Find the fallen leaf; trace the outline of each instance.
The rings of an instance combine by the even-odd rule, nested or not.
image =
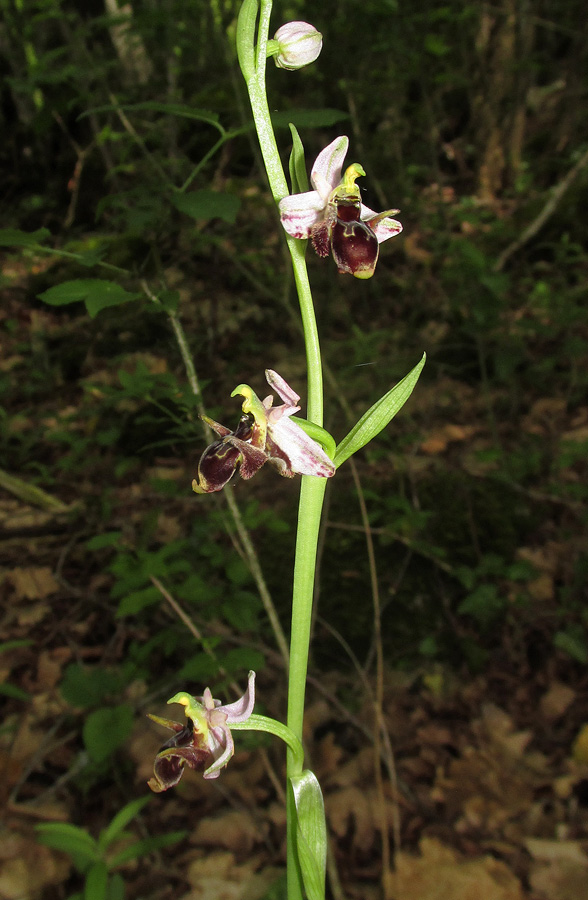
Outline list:
[[[333,833],[339,837],[343,837],[351,831],[353,835],[353,848],[361,853],[368,853],[373,844],[375,834],[380,829],[379,812],[379,802],[373,790],[368,790],[354,786],[350,786],[341,790],[330,793],[325,797],[325,809],[328,824]],[[393,810],[391,803],[387,803],[387,818],[391,822]]]
[[[535,579],[527,583],[526,588],[531,598],[538,602],[544,602],[554,598],[554,580],[553,576],[547,573],[542,573]]]
[[[580,730],[573,743],[572,752],[573,759],[578,763],[583,764],[588,764],[588,724],[584,724]]]
[[[207,853],[204,857],[194,860],[189,864],[186,876],[190,884],[196,888],[201,879],[210,877],[227,878],[231,870],[235,864],[235,857],[233,853],[229,852],[217,852],[215,853]]]
[[[576,692],[566,685],[556,681],[543,696],[540,701],[541,712],[546,719],[552,722],[562,717],[576,697]]]
[[[60,854],[55,854],[46,847],[41,846],[34,841],[19,837],[13,846],[13,855],[7,857],[3,854],[4,859],[0,863],[0,897],[4,900],[22,900],[22,898],[30,898],[38,894],[47,886],[59,884],[67,878],[71,867],[71,862]]]
[[[428,265],[433,258],[433,254],[428,250],[421,246],[419,246],[419,242],[422,238],[422,233],[415,229],[412,234],[407,235],[403,243],[403,248],[407,258],[413,262],[419,263],[423,265]]]
[[[191,842],[201,846],[215,846],[225,848],[241,855],[251,852],[255,844],[263,841],[264,837],[260,824],[247,811],[231,811],[217,817],[209,817],[200,819],[191,837]]]
[[[420,449],[425,453],[431,455],[435,455],[444,451],[450,443],[460,442],[466,440],[474,435],[478,429],[474,426],[464,426],[456,424],[448,423],[441,428],[435,431],[421,444]]]
[[[397,895],[404,900],[488,900],[523,900],[524,895],[519,881],[504,863],[489,856],[472,859],[463,859],[452,849],[431,838],[424,838],[420,843],[421,856],[416,857],[404,852],[397,854],[396,860],[397,870],[395,883]]]
[[[588,866],[565,858],[548,864],[541,863],[532,867],[529,878],[531,886],[538,895],[546,900],[583,900],[588,894]]]
[[[177,517],[169,516],[163,513],[159,513],[157,521],[156,531],[154,537],[163,544],[171,543],[179,538],[183,533],[183,529]]]
[[[521,758],[533,736],[531,730],[517,731],[510,716],[494,704],[484,704],[482,711],[482,719],[483,725],[490,740],[495,743],[510,756],[516,758]]]
[[[588,856],[582,848],[581,844],[577,841],[565,840],[557,840],[542,838],[527,838],[525,841],[525,846],[533,858],[537,860],[550,863],[563,860],[588,867]]]
[[[55,648],[52,650],[43,650],[39,655],[37,663],[37,690],[43,692],[55,687],[62,677],[62,670],[64,665],[72,656],[70,648]]]
[[[60,586],[53,576],[52,571],[50,567],[30,567],[26,568],[15,568],[8,574],[8,579],[14,587],[16,600],[23,599],[36,600],[43,599],[60,590]]]
[[[239,883],[227,881],[216,877],[206,877],[198,880],[196,890],[184,895],[180,900],[240,900],[242,893],[242,887]]]

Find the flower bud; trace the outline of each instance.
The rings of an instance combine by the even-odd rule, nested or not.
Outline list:
[[[274,38],[278,45],[275,61],[278,67],[290,70],[298,69],[315,61],[321,52],[322,46],[322,34],[313,26],[305,22],[295,21],[281,26],[277,31]]]

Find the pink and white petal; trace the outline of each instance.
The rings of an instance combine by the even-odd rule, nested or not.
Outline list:
[[[324,202],[316,190],[303,193],[290,195],[282,199],[279,203],[280,216],[283,227],[290,236],[299,239],[308,238],[312,228],[321,218],[324,206]]]
[[[283,416],[291,416],[300,411],[300,406],[291,406],[287,404],[282,404],[282,405],[269,409],[267,413],[267,419],[268,425],[274,426]]]
[[[229,728],[226,727],[222,729],[222,737],[215,733],[214,740],[217,748],[224,747],[223,752],[214,760],[213,764],[204,771],[203,778],[208,779],[213,779],[218,777],[222,768],[230,761],[234,753],[234,744],[231,732]],[[217,732],[221,729],[216,729]]]
[[[215,709],[215,707],[221,705],[221,701],[213,699],[211,690],[207,687],[204,691],[203,695],[199,698],[200,702],[205,709],[210,711]]]
[[[360,217],[362,221],[366,221],[370,219],[375,218],[379,215],[377,212],[371,209],[362,203],[361,206],[361,210]]]
[[[361,205],[361,220],[368,222],[373,229],[375,224],[369,220],[373,220],[371,219],[378,220],[394,215],[401,211],[398,209],[392,209],[379,213],[372,210],[363,203]]]
[[[301,398],[275,370],[267,369],[265,371],[266,379],[270,387],[277,393],[283,402],[295,408]]]
[[[376,222],[370,221],[368,223],[376,235],[379,244],[391,238],[402,232],[403,228],[402,224],[398,221],[388,216]]]
[[[345,136],[340,136],[323,149],[316,159],[311,172],[311,183],[321,197],[323,207],[325,206],[331,193],[339,184],[341,180],[341,175],[344,159],[348,149],[349,139]]]
[[[380,243],[398,234],[403,230],[402,224],[390,216],[400,211],[397,209],[388,210],[381,213],[377,213],[363,204],[361,206],[361,220],[366,222],[375,233],[379,243]]]
[[[278,423],[270,428],[271,438],[289,459],[291,470],[296,473],[324,477],[330,477],[335,474],[335,467],[332,461],[319,444],[311,438],[293,421],[287,417],[282,417]]]
[[[250,671],[248,677],[248,686],[243,696],[238,700],[230,704],[224,705],[220,708],[223,712],[227,714],[227,724],[237,723],[246,721],[253,711],[255,700],[255,671]]]

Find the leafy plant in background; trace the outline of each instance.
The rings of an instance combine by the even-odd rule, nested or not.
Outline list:
[[[318,536],[326,479],[382,431],[410,396],[424,364],[424,359],[368,410],[339,443],[323,428],[322,362],[313,301],[305,260],[306,242],[310,238],[319,256],[333,256],[339,270],[365,280],[374,276],[381,243],[399,233],[402,227],[392,216],[396,210],[377,213],[363,205],[356,179],[366,173],[358,162],[342,168],[349,141],[344,135],[334,140],[319,154],[311,171],[312,190],[308,190],[303,145],[293,121],[298,117],[289,113],[293,145],[290,161],[291,193],[288,187],[276,143],[265,87],[266,58],[274,56],[278,65],[293,71],[314,60],[321,49],[321,35],[305,22],[285,26],[268,42],[271,0],[245,0],[238,17],[237,50],[273,198],[279,207],[298,293],[307,361],[308,398],[306,420],[295,415],[300,410],[298,393],[270,368],[265,369],[269,385],[283,403],[276,405],[271,396],[262,401],[248,384],[239,385],[232,394],[242,396],[241,418],[234,431],[205,416],[197,377],[179,317],[178,295],[166,289],[153,289],[147,280],[125,285],[102,278],[83,278],[57,284],[39,296],[52,307],[83,301],[90,316],[146,296],[170,319],[200,416],[218,435],[201,457],[194,489],[202,493],[221,491],[236,474],[247,480],[268,461],[286,478],[302,474],[293,586],[291,640],[287,649],[254,554],[248,560],[284,658],[289,660],[288,716],[286,725],[253,713],[255,676],[251,671],[247,691],[241,700],[224,706],[207,691],[198,699],[182,691],[170,700],[186,706],[186,725],[155,718],[174,733],[157,756],[152,787],[160,792],[176,784],[186,766],[204,771],[204,777],[216,777],[233,753],[232,730],[248,729],[268,731],[284,739],[288,747],[288,898],[294,900],[305,894],[312,900],[324,898],[326,867],[326,830],[322,795],[316,776],[305,768],[301,742]],[[118,579],[114,594],[121,599],[118,615],[136,614],[155,600],[162,576],[188,575],[180,555],[176,566],[177,548],[172,543],[156,552],[118,553],[111,566]],[[178,190],[167,180],[175,207],[193,217],[216,215],[229,208],[222,195],[184,193],[197,168]],[[119,890],[119,881],[109,881],[107,862],[90,840],[82,863],[88,880],[86,894],[101,896]],[[86,722],[85,736],[90,744],[101,728],[114,729],[116,745],[129,726],[127,706],[95,709]],[[169,112],[211,122],[208,114],[169,108]],[[242,524],[229,486],[227,498],[238,529]],[[78,255],[80,263],[112,268],[95,255],[91,260]],[[30,236],[36,248],[42,249],[45,233]],[[0,238],[7,243],[26,239],[6,232]],[[134,390],[131,379],[122,378],[123,390]],[[113,828],[103,838],[103,845],[109,844]],[[235,204],[225,215],[234,220]],[[113,107],[124,118],[124,110]]]
[[[203,85],[190,93],[191,106],[175,102],[173,72],[166,70],[167,85],[159,96],[170,96],[169,102],[136,103],[134,89],[109,96],[108,82],[115,67],[100,60],[100,85],[81,92],[83,108],[99,105],[77,121],[88,127],[91,120],[93,153],[104,154],[111,193],[100,201],[98,212],[116,233],[106,237],[86,236],[56,249],[47,228],[29,234],[9,228],[0,233],[0,241],[6,246],[20,247],[25,259],[30,252],[37,259],[43,255],[66,262],[76,271],[71,281],[54,284],[42,293],[43,301],[60,311],[64,319],[75,312],[75,303],[84,305],[94,328],[106,320],[113,322],[122,310],[128,323],[149,317],[174,328],[190,383],[187,390],[171,376],[153,375],[140,363],[134,370],[119,370],[120,389],[89,384],[86,396],[90,409],[48,426],[48,434],[61,450],[58,467],[72,475],[82,471],[85,460],[116,446],[129,422],[136,437],[132,452],[140,453],[168,445],[194,445],[196,430],[195,415],[203,413],[202,390],[205,383],[191,376],[182,321],[185,315],[184,298],[167,283],[168,276],[158,256],[169,259],[169,245],[175,245],[177,216],[193,221],[188,248],[185,242],[179,251],[197,255],[200,270],[210,265],[212,251],[227,252],[210,227],[202,227],[214,217],[234,228],[242,202],[234,193],[234,183],[229,182],[225,190],[191,190],[197,178],[210,174],[210,162],[231,140],[232,165],[251,126],[227,126],[216,113],[200,108],[222,100],[221,89],[206,87],[206,79],[190,78],[198,67],[205,71],[219,45],[211,38],[183,77]],[[93,677],[96,668],[69,667],[61,687],[62,696],[72,705],[82,709],[86,720],[83,736],[85,749],[92,755],[92,769],[104,771],[112,762],[112,754],[122,746],[135,713],[130,703],[117,702],[128,677],[151,678],[153,660],[161,655],[171,662],[181,657],[183,667],[174,671],[178,680],[193,680],[205,684],[249,668],[260,669],[263,660],[223,655],[222,664],[204,651],[192,652],[191,641],[177,626],[161,627],[156,607],[162,595],[155,582],[164,583],[203,620],[220,612],[235,629],[256,631],[263,620],[263,581],[255,574],[255,556],[234,554],[230,558],[218,541],[224,510],[222,500],[235,503],[230,482],[210,514],[194,516],[187,536],[167,541],[162,547],[154,538],[156,513],[145,513],[131,540],[127,540],[129,532],[117,531],[91,538],[85,545],[94,566],[102,566],[115,580],[110,592],[118,618],[133,623],[157,622],[157,636],[147,640],[134,636],[126,652],[127,663],[113,674],[110,686],[97,676],[97,694],[75,697],[75,680],[83,685]],[[453,319],[439,357],[443,369],[443,351],[452,372],[462,367],[475,382],[480,367],[484,394],[489,394],[493,379],[509,387],[509,392],[536,379],[549,389],[557,362],[554,354],[533,351],[544,342],[562,339],[570,352],[569,397],[582,398],[585,376],[581,365],[572,361],[585,355],[586,343],[578,326],[583,321],[582,284],[573,285],[569,270],[582,271],[583,259],[580,245],[567,242],[566,235],[546,246],[554,261],[551,271],[542,258],[528,284],[518,284],[526,308],[523,317],[514,319],[508,307],[516,281],[516,273],[495,272],[493,244],[500,244],[511,229],[515,238],[520,225],[516,215],[496,219],[493,205],[481,205],[476,197],[449,212],[458,222],[448,223],[445,210],[432,227],[426,243],[435,263],[443,258],[438,283]],[[339,3],[330,22],[329,45],[337,48],[337,59],[346,58],[364,43],[358,34],[374,40],[372,51],[385,57],[388,82],[398,88],[388,109],[380,96],[362,86],[362,77],[346,83],[341,78],[325,78],[325,97],[330,83],[346,94],[350,110],[359,105],[359,118],[354,115],[353,130],[356,140],[366,122],[372,126],[366,151],[391,173],[396,187],[400,178],[422,184],[430,179],[429,165],[389,165],[390,159],[402,162],[401,138],[394,133],[403,134],[405,161],[409,150],[416,162],[443,155],[438,148],[416,138],[424,105],[412,101],[416,73],[424,86],[430,111],[424,116],[425,134],[434,134],[429,117],[433,117],[444,142],[454,123],[445,120],[453,117],[456,93],[473,94],[475,81],[461,73],[462,82],[455,87],[455,75],[447,64],[460,52],[471,58],[477,14],[473,7],[460,11],[463,28],[457,41],[455,35],[456,8],[450,4],[439,10],[418,11],[404,18],[412,28],[424,19],[425,43],[400,38],[401,29],[393,29],[394,37],[378,33],[373,24],[385,6],[388,15],[398,10],[392,1],[366,5],[358,33],[345,22],[347,12]],[[451,570],[451,590],[458,595],[453,608],[459,617],[444,625],[447,632],[465,623],[462,660],[478,663],[482,652],[475,649],[479,636],[497,635],[501,622],[510,613],[513,590],[503,590],[502,580],[514,582],[530,578],[529,573],[519,572],[502,546],[497,557],[482,551],[477,561],[462,565],[460,542],[426,532],[427,518],[444,515],[450,526],[458,514],[433,501],[420,505],[405,498],[406,509],[393,508],[397,498],[387,496],[390,514],[385,521],[394,523],[381,541],[406,546],[439,558],[432,561]],[[502,460],[511,477],[533,485],[546,464],[552,463],[554,474],[553,491],[581,501],[586,495],[585,478],[564,483],[557,481],[558,467],[581,466],[585,441],[563,441],[551,449],[538,436],[521,435],[510,459],[499,446],[478,451],[489,459]],[[52,111],[64,115],[62,87],[74,73],[67,54],[42,53],[29,53],[26,74],[10,82],[22,99],[42,112],[41,120],[47,125]],[[333,212],[342,212],[348,202],[353,226],[363,231],[367,246],[375,250],[372,231],[377,224],[363,218],[354,205],[354,183],[351,177],[340,194],[329,195],[341,187],[332,180],[323,198],[314,183],[313,190],[322,203],[310,227],[309,236],[320,255],[332,254],[338,265],[342,259],[339,246],[341,223],[333,221]],[[362,335],[360,323],[355,325],[353,339],[339,341],[330,362],[344,360],[346,376],[358,374],[349,363],[364,364],[365,359],[383,360],[383,347],[390,348],[390,325],[371,330],[369,302],[348,315],[368,326]],[[395,641],[410,649],[415,633],[432,632],[422,641],[421,652],[426,656],[447,659],[446,647],[434,639],[430,619],[415,608],[413,592],[405,587],[405,598],[395,596],[393,609]],[[161,54],[143,18],[143,34],[154,43],[148,54],[155,60],[155,69],[165,73],[159,61],[193,55],[193,35],[171,14],[162,33]],[[280,38],[291,36],[301,43],[308,63],[318,47],[317,31],[304,23],[289,23],[267,42],[267,51],[274,54],[279,66],[296,70],[296,47],[280,47]],[[295,149],[290,160],[291,194],[281,197],[274,191],[274,199],[301,215],[308,207],[297,205],[296,195],[312,194],[307,183],[303,149],[297,130],[291,131]],[[585,617],[580,610],[571,610],[581,624],[567,626],[564,620],[570,609],[561,610],[562,625],[555,637],[555,646],[582,664],[586,660]],[[67,22],[76,29],[71,43],[79,72],[86,48],[118,21],[108,17],[82,24],[71,10]],[[407,321],[428,318],[426,288],[417,293],[410,289],[397,292],[405,298],[409,313],[394,317],[395,349],[403,351]],[[244,475],[247,450],[239,456],[238,435],[227,409],[208,411],[230,428],[217,436],[225,443],[208,454],[230,452],[236,467],[227,474]],[[282,128],[292,121],[298,128],[319,126],[324,130],[343,116],[335,112],[330,120],[325,111],[294,111],[271,116],[273,128]],[[334,462],[339,466],[355,451],[363,426],[368,426],[367,441],[375,434],[378,410],[387,415],[386,402],[380,402],[337,448]],[[319,832],[320,812],[317,787],[311,779],[296,793],[300,785],[295,774],[290,781],[298,806],[298,820],[306,820],[309,808],[316,821],[311,830]],[[52,476],[50,467],[41,463],[24,433],[11,436],[13,449],[19,441],[19,458],[28,459],[28,469],[47,484]],[[299,859],[312,897],[321,894],[321,849],[314,853],[311,840],[307,857]],[[110,468],[110,457],[105,455],[103,471],[110,473],[102,490],[102,502],[106,511],[113,482],[132,470],[137,460],[128,457]],[[146,494],[153,489],[165,500],[178,497],[180,486],[159,476],[141,482]],[[295,413],[291,420],[303,427],[312,439],[334,456],[335,442],[312,421],[303,422]],[[258,36],[251,82],[256,102],[260,100],[258,76],[263,64],[263,36]],[[271,444],[256,436],[264,470],[260,478],[271,479]],[[232,507],[245,529],[258,527],[259,519],[249,502],[241,513]],[[248,215],[241,215],[240,245],[245,246],[253,231],[257,240],[259,219],[247,224]],[[389,471],[391,439],[387,438],[373,449],[371,459],[384,460]],[[195,133],[184,158],[174,152],[174,135]],[[426,601],[439,620],[443,617],[438,590],[429,590]],[[255,260],[275,290],[269,252]],[[359,378],[345,386],[345,399],[358,400],[363,382]],[[314,259],[324,284],[335,283],[332,260],[319,267]],[[422,46],[435,62],[422,76],[422,51],[411,51],[411,46]],[[403,97],[416,114],[404,116],[404,129],[398,129],[394,119],[403,110]],[[363,60],[364,84],[368,85],[375,64],[371,53]],[[316,379],[311,378],[308,419],[313,419],[312,406],[317,411]],[[237,240],[227,242],[238,263],[247,258]],[[189,337],[197,359],[203,327]],[[219,26],[222,15],[217,6],[215,38],[225,39],[224,25]],[[460,138],[454,145],[450,135],[442,149],[460,154]],[[274,621],[274,634],[284,657],[289,653]],[[33,17],[23,33],[28,48],[32,46]],[[211,498],[193,498],[201,509],[214,506]],[[337,566],[327,573],[330,587],[338,582]],[[288,526],[275,514],[271,526],[286,531]],[[196,3],[190,3],[185,16],[197,20]],[[114,726],[110,742],[104,738],[103,725]],[[35,365],[31,379],[43,380],[44,372]],[[390,380],[389,368],[380,367],[380,381]],[[249,329],[250,341],[261,347],[265,343]],[[261,370],[250,376],[256,388],[262,380]],[[261,123],[262,147],[271,130]],[[206,638],[208,650],[214,651],[218,638]],[[362,147],[362,158],[370,176],[374,174]],[[364,271],[373,274],[374,258],[372,254]],[[394,39],[401,46],[401,53],[389,52]],[[409,614],[420,619],[420,629],[412,626]],[[499,417],[488,398],[489,417]],[[30,213],[41,198],[33,196],[29,206]],[[72,422],[79,426],[81,417],[87,420],[83,429],[72,428]],[[258,308],[257,324],[264,319],[264,309]],[[303,834],[298,836],[300,848],[308,844]],[[297,816],[290,811],[290,834]],[[18,34],[18,23],[8,22],[14,34]],[[303,235],[294,230],[292,237],[301,243]],[[467,152],[474,156],[475,135]],[[233,727],[254,725],[252,718]],[[451,556],[453,547],[457,548],[457,566]],[[432,306],[439,299],[433,290],[430,300]],[[404,385],[405,393],[413,388],[410,379]],[[81,168],[88,157],[81,154],[78,160]],[[419,214],[419,221],[426,229],[426,217]],[[306,326],[313,319],[305,308]],[[328,302],[328,292],[321,294],[324,305]],[[435,35],[428,32],[433,21],[436,27]],[[316,839],[317,849],[322,847],[320,834]],[[509,519],[506,506],[500,514]],[[50,94],[56,84],[58,96]],[[272,609],[265,600],[265,613]],[[27,10],[27,0],[18,7]],[[195,166],[189,160],[201,158]],[[345,269],[353,271],[355,261]],[[335,491],[341,483],[334,479]],[[241,498],[248,486],[242,485]],[[212,133],[211,144],[204,144]],[[315,224],[323,226],[313,233]],[[396,460],[401,455],[396,445]],[[95,518],[88,527],[97,526]],[[465,645],[470,640],[472,652]]]
[[[188,832],[179,831],[137,840],[132,832],[124,829],[137,817],[149,801],[151,797],[141,797],[131,801],[122,808],[96,838],[83,828],[69,823],[44,823],[36,826],[38,841],[44,845],[67,854],[77,870],[84,877],[84,888],[82,892],[70,895],[70,900],[123,900],[125,893],[124,879],[118,870],[129,863],[140,859],[155,851],[170,847],[184,838]]]
[[[158,753],[152,787],[159,792],[176,785],[185,766],[205,772],[204,777],[215,778],[234,752],[231,730],[245,728],[267,730],[283,738],[288,744],[288,898],[294,900],[305,893],[312,900],[325,897],[326,833],[321,789],[313,773],[304,769],[301,741],[318,534],[326,480],[342,464],[380,432],[406,401],[418,379],[424,360],[401,382],[372,407],[338,445],[323,428],[322,365],[312,297],[305,261],[305,239],[311,237],[319,255],[334,254],[339,270],[364,278],[373,276],[380,242],[400,231],[401,226],[386,213],[378,215],[363,208],[355,180],[364,170],[357,163],[349,167],[341,180],[341,169],[348,142],[344,137],[335,140],[319,155],[310,177],[315,191],[307,192],[302,142],[292,125],[294,144],[290,164],[292,195],[288,190],[273,131],[265,89],[265,67],[268,54],[288,59],[288,69],[296,68],[296,47],[284,47],[278,37],[268,45],[271,2],[244,1],[239,15],[237,37],[239,61],[246,83],[271,191],[281,211],[301,309],[308,369],[308,420],[297,419],[299,395],[276,373],[266,368],[267,380],[284,404],[275,407],[271,395],[262,402],[248,385],[239,385],[233,393],[244,397],[240,422],[234,431],[209,421],[219,437],[202,454],[194,487],[200,494],[222,490],[237,472],[247,480],[267,461],[276,465],[281,476],[302,475],[293,590],[287,726],[252,713],[254,702],[254,674],[250,673],[248,690],[238,702],[224,707],[207,689],[200,699],[181,692],[168,701],[186,706],[186,725],[157,719],[175,733]],[[310,61],[305,49],[298,61],[299,67]],[[308,35],[317,33],[311,26],[298,25]]]

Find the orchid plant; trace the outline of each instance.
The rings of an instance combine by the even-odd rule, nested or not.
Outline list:
[[[339,443],[323,428],[323,395],[320,345],[305,256],[308,238],[319,256],[333,256],[339,272],[364,279],[374,276],[381,243],[401,233],[402,226],[391,209],[378,214],[364,205],[356,181],[366,173],[358,162],[342,168],[350,143],[346,136],[335,137],[319,154],[312,167],[308,191],[302,141],[292,125],[293,147],[290,159],[291,192],[282,165],[269,111],[265,78],[267,57],[274,57],[277,66],[290,72],[315,61],[321,52],[323,37],[311,24],[293,21],[279,27],[272,41],[268,39],[272,0],[244,0],[239,13],[236,35],[238,57],[250,99],[252,112],[272,195],[278,207],[285,238],[290,253],[299,300],[307,362],[307,419],[300,418],[300,397],[275,370],[265,369],[266,381],[282,402],[275,406],[272,394],[261,400],[249,385],[239,384],[230,396],[242,396],[241,413],[235,430],[202,416],[218,437],[202,452],[192,490],[201,495],[223,490],[238,477],[248,481],[268,462],[283,477],[301,476],[292,601],[292,622],[289,661],[287,724],[254,714],[254,673],[250,673],[246,693],[234,703],[224,704],[207,688],[199,698],[180,691],[168,703],[184,706],[186,720],[184,724],[151,715],[153,721],[174,732],[156,756],[150,787],[158,793],[177,785],[187,767],[203,773],[203,778],[217,778],[234,753],[233,731],[247,729],[266,731],[281,737],[288,746],[287,761],[287,872],[288,900],[325,900],[326,830],[322,792],[314,774],[303,766],[302,731],[318,536],[325,486],[338,467],[385,428],[411,394],[424,364],[424,357],[404,379],[375,403]]]

